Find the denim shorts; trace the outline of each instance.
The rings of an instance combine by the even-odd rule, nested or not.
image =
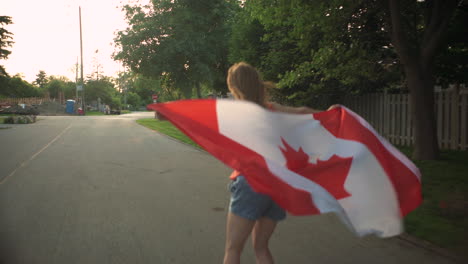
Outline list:
[[[257,220],[263,217],[267,217],[275,221],[280,221],[286,219],[286,212],[275,203],[269,196],[255,192],[248,183],[244,176],[238,175],[229,185],[229,189],[231,192],[229,211],[234,214],[250,220]]]

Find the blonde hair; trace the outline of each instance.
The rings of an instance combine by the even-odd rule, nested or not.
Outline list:
[[[274,87],[273,83],[263,81],[258,71],[252,66],[244,62],[240,62],[235,64],[229,68],[228,72],[227,81],[228,88],[235,98],[241,100],[245,100],[253,102],[265,107],[267,98],[267,88]]]

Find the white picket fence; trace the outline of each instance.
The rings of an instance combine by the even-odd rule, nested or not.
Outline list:
[[[414,130],[410,109],[409,94],[369,94],[364,96],[350,97],[345,98],[343,104],[363,117],[382,135],[395,145],[409,146],[414,143]],[[456,86],[452,85],[450,88],[442,89],[436,87],[435,92],[435,112],[436,116],[438,140],[440,148],[445,149],[451,149],[468,150],[468,89],[463,86]]]

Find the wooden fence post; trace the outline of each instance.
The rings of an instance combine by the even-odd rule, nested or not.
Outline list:
[[[407,124],[408,116],[408,111],[409,113],[408,106],[408,98],[407,94],[402,94],[402,116],[401,114],[402,121],[402,125],[401,134],[402,132],[401,139],[402,145],[407,146],[409,145],[409,139],[410,135],[407,133],[408,123]]]
[[[391,112],[391,95],[386,93],[385,96],[385,137],[391,142],[390,138],[391,124],[390,114]]]
[[[444,130],[443,137],[443,147],[445,148],[449,148],[450,146],[449,138],[450,126],[450,95],[453,85],[450,85],[449,89],[447,89],[444,93],[444,107],[443,126]]]
[[[443,129],[442,131],[443,125],[443,121],[442,123],[443,117],[443,91],[441,90],[437,92],[435,96],[436,100],[436,119],[437,125],[436,123],[437,129],[437,134],[438,144],[439,148],[442,148],[443,134]]]
[[[460,94],[461,100],[461,107],[460,111],[461,115],[460,114],[461,118],[460,137],[461,135],[460,144],[460,150],[464,150],[468,149],[468,129],[467,131],[468,123],[468,91],[464,90],[467,92]]]
[[[457,149],[459,145],[459,128],[460,124],[459,119],[459,86],[457,83],[453,88],[451,99],[451,126],[450,145],[451,149]]]

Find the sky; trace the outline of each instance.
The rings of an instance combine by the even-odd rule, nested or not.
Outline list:
[[[99,72],[107,76],[115,76],[120,71],[124,70],[120,63],[113,60],[111,56],[115,49],[114,40],[116,31],[125,29],[127,25],[124,18],[124,13],[120,8],[127,3],[148,3],[148,0],[22,0],[0,0],[0,16],[11,16],[14,23],[4,27],[13,34],[14,45],[7,50],[13,51],[7,60],[0,60],[0,65],[3,65],[10,76],[20,73],[28,82],[34,81],[39,71],[44,70],[47,75],[65,76],[72,80],[75,80],[75,65],[80,55],[79,30],[79,6],[81,6],[83,39],[83,53],[84,77],[96,71],[96,61],[100,64]]]

